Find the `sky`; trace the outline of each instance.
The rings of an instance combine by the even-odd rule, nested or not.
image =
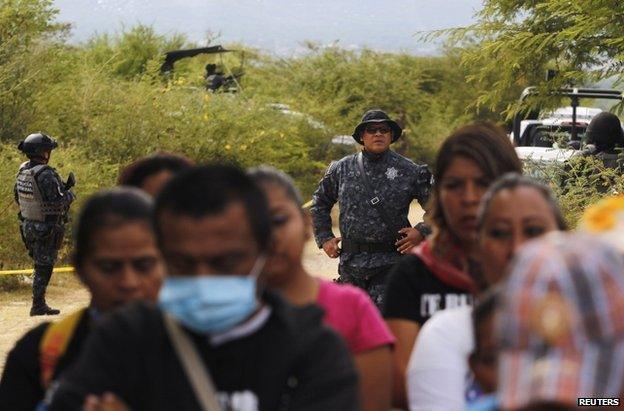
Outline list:
[[[437,45],[419,43],[414,37],[414,33],[471,24],[474,14],[480,9],[482,0],[54,0],[55,5],[60,11],[59,21],[73,23],[72,40],[78,42],[86,40],[94,33],[115,32],[138,23],[151,25],[160,33],[185,33],[190,40],[204,44],[208,33],[218,34],[220,43],[240,42],[279,55],[293,54],[301,51],[303,42],[308,40],[323,44],[330,44],[337,41],[342,47],[357,49],[365,47],[388,51],[405,51],[417,54],[432,54],[436,52]]]

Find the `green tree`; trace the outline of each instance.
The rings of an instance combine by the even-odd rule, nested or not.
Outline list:
[[[164,59],[165,52],[191,46],[187,42],[185,35],[175,34],[168,36],[157,34],[152,26],[138,25],[124,30],[116,35],[101,34],[90,39],[84,49],[85,56],[89,62],[95,66],[106,68],[114,74],[128,79],[145,74],[151,65],[159,66]]]
[[[486,0],[476,23],[470,26],[436,33],[450,36],[451,41],[462,45],[466,40],[476,41],[477,46],[466,48],[463,58],[464,64],[474,70],[472,80],[482,81],[488,78],[496,78],[491,88],[480,90],[476,105],[493,107],[508,99],[509,91],[525,84],[537,85],[544,92],[561,86],[582,85],[616,76],[622,79],[624,52],[624,3],[618,0],[586,0],[580,1],[558,0]],[[552,81],[545,81],[545,68],[557,70],[558,74]],[[507,102],[507,115],[513,113],[517,108],[514,103]]]
[[[62,35],[67,31],[67,26],[54,22],[57,11],[52,5],[52,0],[0,0],[0,138],[18,139],[26,131],[25,126],[33,116],[32,103],[33,96],[42,81],[41,71],[54,55],[58,49]]]
[[[297,58],[285,59],[263,57],[252,62],[243,83],[246,93],[270,99],[275,103],[285,103],[294,110],[305,113],[327,125],[334,134],[350,135],[365,111],[372,108],[382,108],[405,127],[405,137],[394,147],[420,161],[431,159],[437,141],[447,133],[452,123],[440,118],[431,112],[434,98],[446,73],[435,73],[433,67],[439,62],[405,54],[384,53],[367,50],[357,52],[336,48],[321,48],[311,45],[310,53]],[[439,119],[444,127],[436,128]]]

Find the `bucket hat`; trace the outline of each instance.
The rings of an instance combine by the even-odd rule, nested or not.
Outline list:
[[[362,141],[362,135],[364,130],[368,124],[375,123],[388,123],[392,130],[392,143],[396,141],[402,134],[402,129],[397,122],[393,120],[383,111],[379,109],[373,109],[368,111],[364,114],[360,123],[356,127],[352,135],[352,136],[359,144],[363,144]]]

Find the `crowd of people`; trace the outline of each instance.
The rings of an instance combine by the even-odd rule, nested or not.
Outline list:
[[[505,131],[489,122],[462,126],[442,142],[433,171],[392,151],[389,146],[401,137],[401,127],[380,109],[367,112],[352,134],[363,150],[331,164],[315,192],[312,207],[307,210],[294,181],[286,173],[266,165],[247,170],[223,164],[198,165],[181,156],[161,152],[138,160],[121,171],[117,186],[93,194],[82,206],[75,225],[72,260],[77,276],[92,296],[89,305],[54,322],[45,322],[26,333],[9,353],[0,383],[0,410],[76,410],[99,411],[181,410],[242,411],[309,410],[531,411],[620,406],[624,382],[624,197],[610,197],[588,209],[576,232],[570,232],[550,188],[522,174],[522,165]],[[313,239],[329,258],[339,258],[338,278],[332,283],[303,266],[304,245]],[[425,208],[424,220],[412,225],[407,214],[414,198]],[[338,202],[340,236],[334,235],[331,209]],[[29,185],[39,183],[34,173]]]

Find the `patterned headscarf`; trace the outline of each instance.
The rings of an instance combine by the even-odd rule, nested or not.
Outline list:
[[[584,234],[551,233],[527,245],[512,263],[510,276],[504,286],[498,331],[501,345],[499,368],[499,393],[503,409],[515,409],[537,402],[553,402],[576,406],[578,397],[617,398],[624,388],[624,259],[622,253],[595,237]]]

